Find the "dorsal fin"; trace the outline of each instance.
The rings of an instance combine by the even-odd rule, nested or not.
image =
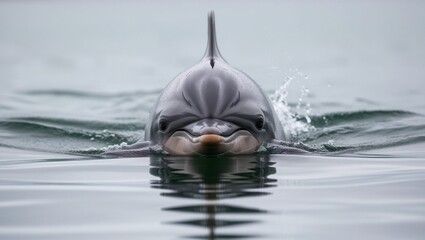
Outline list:
[[[216,39],[215,20],[214,11],[210,11],[208,15],[208,39],[207,48],[205,53],[203,59],[209,60],[210,62],[211,67],[214,68],[215,60],[218,59],[225,61],[224,60],[221,55],[218,48]]]

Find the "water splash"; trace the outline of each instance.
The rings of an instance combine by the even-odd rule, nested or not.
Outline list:
[[[284,131],[292,137],[296,137],[303,133],[307,132],[315,128],[310,124],[311,120],[309,116],[311,111],[311,107],[309,103],[305,102],[304,98],[305,99],[309,92],[309,89],[303,86],[298,102],[296,106],[296,112],[293,112],[286,100],[288,95],[288,88],[291,82],[295,79],[300,76],[305,79],[309,78],[304,74],[295,69],[295,76],[286,76],[285,80],[281,86],[270,96],[271,101],[279,119],[283,127]]]
[[[308,124],[312,123],[311,122],[311,119],[309,115],[311,111],[311,107],[310,103],[304,101],[305,97],[308,95],[309,91],[308,87],[302,86],[301,94],[298,100],[297,106],[296,107],[298,114],[299,115],[303,117]]]

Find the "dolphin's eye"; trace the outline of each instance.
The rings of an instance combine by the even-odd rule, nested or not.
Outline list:
[[[258,130],[261,130],[264,126],[264,119],[261,117],[259,117],[256,121],[255,125]]]
[[[162,118],[159,122],[159,130],[161,131],[165,131],[167,128],[167,124],[165,120],[163,119]]]

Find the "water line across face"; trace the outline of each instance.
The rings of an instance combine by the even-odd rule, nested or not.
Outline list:
[[[215,119],[204,119],[190,124],[174,132],[165,140],[164,147],[167,152],[177,155],[190,155],[195,154],[208,155],[231,154],[247,154],[255,152],[259,148],[260,143],[250,132],[234,124]]]

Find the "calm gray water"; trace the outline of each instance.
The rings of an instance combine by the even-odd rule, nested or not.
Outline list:
[[[182,1],[175,3],[160,1],[0,1],[0,239],[276,239],[425,239],[425,56],[425,4],[421,1],[330,1],[236,1],[216,2]],[[159,156],[113,159],[99,157],[104,150],[116,149],[141,139],[149,110],[162,88],[176,75],[197,62],[203,54],[206,42],[206,15],[211,8],[216,11],[218,41],[221,52],[227,61],[252,76],[270,95],[285,128],[291,133],[294,144],[312,150],[313,154],[303,155],[261,154],[249,156],[201,158]]]

